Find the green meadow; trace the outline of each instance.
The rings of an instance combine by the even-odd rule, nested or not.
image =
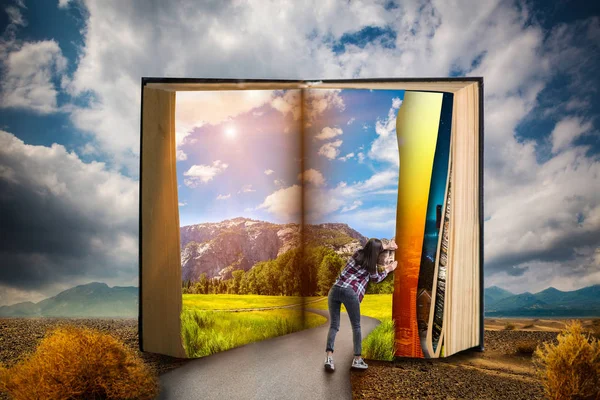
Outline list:
[[[202,357],[251,343],[319,326],[328,320],[324,317],[310,312],[304,313],[304,321],[302,310],[296,307],[267,310],[249,311],[255,308],[288,306],[302,304],[303,299],[299,296],[276,296],[254,295],[218,294],[183,294],[183,310],[181,316],[181,332],[185,351],[188,357]],[[247,308],[248,311],[234,312],[213,310],[238,310]],[[319,297],[306,298],[307,302]]]
[[[360,311],[362,315],[374,318],[380,320],[381,324],[376,327],[367,337],[363,338],[363,357],[370,359],[389,361],[393,360],[395,351],[394,346],[394,325],[392,319],[392,294],[366,294],[361,303]],[[327,299],[309,305],[309,307],[324,310],[328,309]],[[342,311],[345,312],[345,308],[342,304]]]
[[[241,309],[264,308],[271,307],[286,306],[298,304],[302,304],[303,300],[301,296],[280,296],[258,295],[218,294],[183,294],[183,310],[207,310],[230,309]],[[319,297],[309,297],[305,299],[308,302]]]

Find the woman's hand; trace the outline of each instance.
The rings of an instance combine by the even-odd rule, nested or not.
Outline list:
[[[394,261],[386,266],[385,268],[388,273],[394,271],[397,267],[397,261]]]

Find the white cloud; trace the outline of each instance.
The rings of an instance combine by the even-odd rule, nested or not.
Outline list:
[[[329,142],[321,146],[318,151],[318,154],[323,156],[329,159],[335,159],[339,154],[340,153],[339,148],[343,142],[342,140],[335,140],[337,141]]]
[[[363,202],[359,200],[355,200],[351,205],[343,207],[341,210],[342,213],[350,211],[355,209],[359,207],[363,204]]]
[[[402,102],[399,98],[393,98],[391,107],[388,111],[388,116],[383,120],[377,120],[375,126],[375,130],[378,136],[372,143],[369,153],[369,157],[376,160],[385,161],[397,166],[399,166],[399,156],[396,132],[396,117]]]
[[[552,152],[556,153],[568,147],[579,136],[593,128],[591,122],[584,122],[580,117],[566,117],[557,123],[551,134]]]
[[[284,94],[276,96],[274,98],[271,102],[272,107],[280,112],[286,116],[290,112],[295,120],[299,120],[301,114],[300,99],[300,90],[287,90]]]
[[[179,207],[183,207],[187,205],[187,203],[185,202],[179,202],[178,205]]]
[[[325,179],[321,172],[315,169],[309,169],[298,175],[298,179],[302,180],[305,182],[310,183],[316,186],[323,186],[325,183]]]
[[[256,209],[263,209],[280,219],[286,222],[298,222],[300,211],[301,187],[298,185],[294,185],[289,187],[280,189],[267,196],[263,202]]]
[[[359,163],[363,163],[365,158],[365,157],[364,153],[360,152],[357,154],[358,160]]]
[[[231,196],[231,194],[224,195],[220,194],[215,198],[218,200],[222,200],[229,199]]]
[[[63,73],[66,69],[67,61],[56,41],[51,40],[36,42],[29,42],[22,45],[19,49],[8,53],[5,63],[6,70],[2,78],[2,95],[1,106],[5,108],[20,108],[32,110],[43,115],[59,111],[57,103],[57,91],[52,80]]]
[[[321,140],[325,140],[330,139],[343,134],[343,133],[342,129],[338,128],[324,127],[319,134],[316,135],[315,138]]]
[[[338,158],[339,160],[344,161],[345,161],[354,157],[356,155],[352,152],[350,153],[349,153],[344,156]]]
[[[19,8],[13,6],[9,6],[5,8],[5,10],[9,17],[10,24],[13,24],[19,26],[27,26],[27,22],[23,17]]]
[[[304,100],[304,113],[303,117],[306,126],[311,126],[316,119],[326,111],[334,108],[342,111],[346,108],[344,102],[340,94],[341,90],[335,89],[311,89],[306,92]],[[271,102],[271,106],[285,115],[291,113],[294,120],[299,120],[302,110],[300,106],[300,90],[288,90],[284,93],[281,93],[275,96]]]
[[[351,125],[355,120],[355,118],[353,117],[348,120],[347,125]]]
[[[278,186],[285,186],[286,184],[284,180],[282,179],[275,179],[274,182],[275,185]]]
[[[267,175],[270,175],[274,173],[275,172],[271,169],[268,169],[263,172]]]
[[[137,283],[137,276],[138,238],[138,182],[108,169],[104,163],[95,162],[85,163],[74,153],[57,144],[47,147],[26,144],[10,133],[0,130],[0,199],[0,208],[3,216],[9,215],[0,226],[1,236],[5,238],[0,246],[1,264],[13,267],[0,269],[0,287],[9,286],[15,290],[13,296],[9,293],[0,300],[4,303],[12,303],[11,295],[16,300],[25,300],[19,291],[32,290],[32,299],[39,299],[40,293],[46,296],[56,294],[57,289],[63,289],[93,280],[100,280],[110,284]]]
[[[223,172],[228,166],[228,164],[224,163],[219,160],[215,160],[212,165],[194,165],[184,172],[184,176],[189,177],[183,180],[187,187],[196,188],[200,183],[206,183],[212,180],[217,175]]]
[[[554,228],[538,224],[526,226],[517,223],[519,213],[509,214],[503,207],[530,207],[509,196],[526,188],[541,191],[554,179],[538,172],[555,164],[568,171],[576,170],[587,179],[569,181],[569,190],[585,198],[571,211],[587,215],[587,221],[593,220],[594,199],[585,191],[598,185],[598,176],[584,172],[582,164],[593,170],[597,165],[585,155],[571,153],[572,140],[557,127],[557,152],[548,163],[540,165],[536,159],[536,141],[516,139],[516,126],[537,107],[541,91],[550,84],[553,72],[564,73],[579,90],[595,90],[587,78],[594,53],[581,45],[582,38],[591,41],[598,32],[598,18],[594,17],[544,30],[533,19],[526,3],[514,8],[511,2],[460,0],[456,2],[402,2],[388,11],[379,3],[363,1],[322,3],[284,2],[277,8],[259,8],[251,3],[239,3],[233,13],[226,2],[189,7],[172,3],[142,4],[88,0],[85,5],[89,13],[76,72],[66,83],[70,94],[90,98],[90,107],[76,109],[71,115],[75,127],[92,134],[97,145],[120,166],[132,164],[137,171],[139,146],[140,76],[282,78],[294,79],[309,76],[337,79],[382,76],[447,76],[452,70],[468,76],[483,76],[485,80],[485,213],[490,219],[485,228],[500,216],[507,218],[506,228],[498,232],[499,236],[486,235],[486,246],[495,244],[498,238],[521,238],[530,231],[533,236],[544,237]],[[333,53],[330,39],[337,40],[345,33],[356,32],[367,26],[389,27],[396,32],[396,47],[390,48],[375,42],[361,46],[346,44],[344,53]],[[576,279],[569,271],[591,264],[578,254],[555,274],[566,282],[583,282],[578,274]],[[44,82],[45,96],[27,97],[27,101],[42,110],[56,108],[55,93]],[[513,262],[486,253],[486,274],[498,277]],[[544,268],[540,256],[555,254],[547,251],[528,255],[529,269]],[[550,214],[538,217],[543,221],[554,212],[559,212],[564,196],[550,199]],[[5,65],[7,56],[16,48],[0,43],[0,54]],[[520,249],[504,247],[504,254],[521,257]],[[565,236],[555,243],[576,248]],[[364,153],[357,153],[358,162],[364,162]],[[164,21],[169,21],[169,29],[164,29]]]
[[[252,184],[247,184],[243,186],[238,193],[244,193],[255,192],[256,190],[252,188]]]

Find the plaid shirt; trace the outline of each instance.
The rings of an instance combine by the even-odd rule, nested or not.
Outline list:
[[[333,285],[341,287],[350,287],[357,293],[360,303],[364,297],[367,285],[370,279],[377,283],[381,282],[388,274],[386,270],[380,273],[378,268],[375,274],[370,275],[366,268],[356,265],[355,261],[358,251],[348,260],[346,265]]]

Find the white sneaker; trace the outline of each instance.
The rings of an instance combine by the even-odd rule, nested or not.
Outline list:
[[[362,357],[358,358],[360,359],[353,358],[352,364],[352,368],[361,369],[367,369],[368,367],[368,366],[364,361]]]
[[[326,370],[332,372],[334,371],[334,364],[333,359],[331,356],[327,356],[324,367],[325,367]]]

